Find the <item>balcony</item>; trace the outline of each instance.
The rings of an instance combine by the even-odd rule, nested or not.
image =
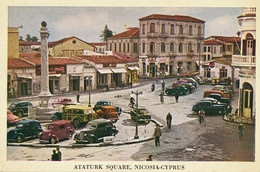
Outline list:
[[[232,58],[232,66],[236,66],[247,67],[255,67],[256,65],[255,56],[247,56],[237,55],[233,55]]]

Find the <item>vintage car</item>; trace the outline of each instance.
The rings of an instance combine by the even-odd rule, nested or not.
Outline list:
[[[7,126],[13,125],[20,121],[19,117],[15,116],[17,115],[13,115],[13,113],[9,110],[7,110]]]
[[[113,122],[117,122],[118,118],[118,114],[116,110],[116,107],[112,106],[101,106],[101,108],[100,109],[96,111],[97,117],[98,118],[109,119]]]
[[[197,113],[201,110],[203,110],[207,116],[214,115],[225,115],[227,110],[227,106],[223,104],[218,104],[211,102],[213,101],[207,100],[209,101],[203,100],[198,102],[192,107],[192,111],[196,112]]]
[[[183,86],[185,86],[188,90],[189,93],[191,93],[195,91],[195,86],[194,86],[190,83],[182,83],[178,85]]]
[[[188,90],[185,86],[179,85],[175,86],[172,86],[166,87],[165,92],[167,95],[175,95],[176,93],[176,92],[180,95],[186,95],[188,92]]]
[[[75,127],[79,127],[81,124],[86,123],[92,120],[97,118],[96,114],[93,109],[93,107],[84,106],[78,105],[67,105],[62,107],[62,112],[56,112],[53,116],[52,114],[51,119],[53,122],[59,120],[66,120],[70,121],[73,125]]]
[[[38,121],[34,120],[22,120],[16,124],[16,128],[11,130],[7,133],[7,140],[10,141],[15,141],[19,143],[23,142],[25,139],[30,138],[39,138],[40,135],[43,130],[42,129],[41,125]]]
[[[61,120],[53,122],[48,126],[48,129],[42,132],[40,136],[40,141],[41,143],[46,142],[53,144],[54,144],[60,141],[60,140],[67,139],[71,139],[73,135],[75,132],[73,127],[69,121],[64,120]]]
[[[132,120],[136,121],[136,118],[138,122],[142,122],[149,123],[151,119],[151,116],[148,110],[144,107],[138,107],[138,110],[135,109],[137,108],[133,108],[130,113],[131,117]]]
[[[57,105],[64,105],[72,103],[72,99],[68,98],[56,98],[58,99],[54,99],[53,103],[52,101],[52,106]]]
[[[28,116],[28,112],[29,106],[33,107],[32,103],[28,102],[14,102],[16,103],[12,103],[8,108],[8,110],[12,111],[12,113],[20,118],[25,117],[23,116]]]
[[[102,101],[99,101],[95,104],[94,109],[94,111],[96,111],[100,109],[102,105],[103,106],[115,106],[116,110],[119,116],[122,112],[122,109],[120,107],[116,107],[113,103],[113,102],[105,100],[100,100]]]
[[[230,96],[228,93],[221,92],[223,91],[215,90],[207,90],[205,91],[204,92],[204,96],[202,97],[209,97],[209,95],[214,94],[219,94],[221,97],[228,98],[229,100]]]
[[[97,119],[90,121],[87,125],[85,130],[80,131],[80,133],[76,133],[73,138],[76,142],[77,143],[94,143],[103,141],[104,137],[110,136],[114,136],[119,132],[110,120],[106,119]]]
[[[229,98],[221,97],[221,95],[219,94],[209,94],[211,95],[207,96],[215,99],[220,102],[225,104],[228,105],[230,104],[230,99]]]

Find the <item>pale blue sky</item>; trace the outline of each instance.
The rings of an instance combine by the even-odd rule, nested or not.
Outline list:
[[[205,26],[206,24],[205,38],[212,35],[233,36],[237,36],[236,34],[238,30],[237,17],[242,14],[242,8],[224,8],[220,7],[212,8],[214,7],[197,8],[191,7],[179,8],[164,8],[160,7],[156,8],[144,7],[136,8],[128,7],[42,7],[23,7],[19,6],[19,7],[12,6],[8,8],[8,26],[15,27],[22,25],[23,29],[19,29],[20,36],[26,37],[26,34],[39,37],[40,24],[43,20],[47,22],[47,27],[50,33],[49,41],[55,41],[66,37],[75,36],[87,42],[100,42],[100,38],[101,32],[104,28],[105,24],[107,24],[109,29],[117,33],[125,31],[125,24],[128,27],[139,27],[139,18],[153,14],[182,15],[186,15],[206,21]]]

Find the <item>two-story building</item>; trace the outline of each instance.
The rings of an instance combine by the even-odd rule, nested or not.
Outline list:
[[[241,38],[241,53],[238,55],[232,55],[232,65],[234,69],[234,74],[233,79],[236,84],[234,84],[234,91],[239,91],[238,110],[239,120],[244,122],[255,123],[256,107],[256,7],[244,7],[242,15],[237,17],[239,26],[239,34]]]
[[[93,43],[90,43],[91,45],[95,47],[95,52],[99,53],[104,54],[106,50],[106,43],[102,42],[97,42]]]
[[[223,49],[224,43],[221,41],[215,40],[213,39],[207,40],[208,39],[204,40],[203,45],[203,57],[202,61],[208,61],[216,59],[222,58],[224,57],[224,53]]]

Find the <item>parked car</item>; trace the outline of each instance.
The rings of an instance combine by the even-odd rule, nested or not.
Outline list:
[[[199,76],[192,76],[192,78],[196,80],[196,81],[199,85],[204,84],[206,83],[204,82],[203,82],[201,77]]]
[[[52,144],[54,144],[60,141],[60,140],[67,139],[71,139],[73,135],[75,132],[73,127],[69,121],[65,120],[61,120],[53,122],[48,126],[48,129],[42,132],[42,133],[40,136],[40,142],[48,142]]]
[[[166,87],[165,93],[168,95],[175,95],[176,93],[177,91],[179,95],[186,95],[188,92],[188,90],[185,86],[179,85],[175,86],[172,86]]]
[[[185,86],[188,90],[189,93],[191,93],[195,91],[195,87],[190,83],[183,83],[179,84],[181,86]]]
[[[54,99],[54,101],[52,103],[53,107],[55,105],[64,105],[72,103],[72,99],[68,98],[56,98],[58,99]]]
[[[138,111],[136,111],[136,108],[133,108],[130,113],[131,117],[132,120],[136,121],[136,118],[138,119],[138,123],[139,122],[142,122],[149,123],[151,119],[151,116],[148,110],[144,107],[138,107]],[[138,117],[138,118],[136,117],[139,116]]]
[[[222,97],[226,98],[230,98],[230,95],[228,94],[223,93],[222,91],[216,90],[208,90],[204,91],[204,96],[202,97],[209,97],[209,95],[214,94],[218,94]]]
[[[70,121],[73,125],[75,127],[79,127],[81,124],[86,123],[92,120],[97,118],[96,114],[93,109],[93,107],[84,106],[78,105],[66,105],[68,106],[63,106],[62,111],[63,112],[56,112],[51,118],[53,122],[59,120],[66,120]]]
[[[96,119],[91,121],[87,124],[87,125],[85,130],[81,131],[80,132],[75,134],[73,139],[77,142],[75,143],[83,143],[81,142],[90,143],[94,143],[102,141],[106,136],[114,136],[119,132],[113,124],[111,120],[105,119]]]
[[[19,117],[15,116],[17,115],[13,115],[13,113],[9,110],[7,110],[7,126],[13,125],[20,121]]]
[[[14,102],[16,103],[12,103],[8,108],[11,112],[12,110],[12,113],[20,118],[25,117],[23,116],[28,116],[28,112],[29,106],[33,107],[32,103],[28,102]]]
[[[232,89],[230,87],[222,85],[216,85],[211,89],[213,90],[217,90],[223,92],[225,94],[229,94],[230,97],[232,97]]]
[[[229,98],[221,97],[221,95],[219,94],[209,94],[211,95],[207,96],[215,99],[220,102],[225,104],[228,105],[230,104],[230,99]]]
[[[201,110],[203,110],[207,116],[212,115],[225,115],[225,114],[227,110],[226,105],[222,104],[218,104],[211,102],[213,101],[208,101],[205,100],[197,102],[192,108],[192,112],[193,111],[198,113]]]
[[[185,78],[185,81],[186,79],[188,83],[191,83],[196,89],[198,86],[198,82],[193,78]]]
[[[16,128],[11,130],[7,133],[7,140],[10,141],[15,141],[19,143],[23,142],[26,138],[39,138],[40,135],[43,130],[42,129],[41,125],[38,121],[34,120],[22,120],[16,124]]]
[[[99,109],[103,106],[115,106],[117,112],[119,116],[122,112],[122,109],[121,108],[114,105],[114,103],[110,101],[104,100],[100,100],[102,101],[98,101],[95,105],[94,107],[94,111],[100,110]]]
[[[100,109],[96,111],[97,117],[98,118],[109,119],[113,122],[118,122],[116,121],[120,118],[118,118],[118,114],[116,110],[116,107],[112,106],[101,106],[101,108]]]

